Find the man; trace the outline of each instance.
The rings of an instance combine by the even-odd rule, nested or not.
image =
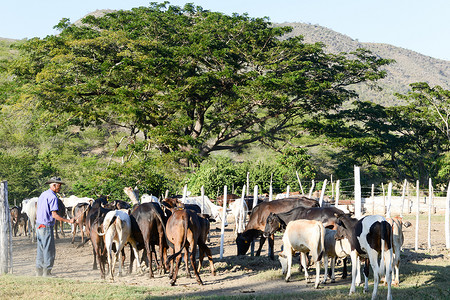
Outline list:
[[[60,190],[63,183],[59,177],[53,177],[45,184],[49,184],[50,188],[42,193],[38,199],[37,205],[36,222],[37,249],[36,266],[36,276],[42,276],[46,277],[51,276],[51,270],[54,264],[55,256],[55,251],[54,228],[55,220],[69,223],[73,223],[75,219],[65,219],[57,214],[58,208],[58,201],[57,194]]]

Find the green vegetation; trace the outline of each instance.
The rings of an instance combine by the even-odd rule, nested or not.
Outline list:
[[[8,181],[10,203],[38,195],[48,177],[59,174],[66,182],[65,193],[94,197],[102,194],[125,200],[123,186],[138,186],[141,192],[162,195],[168,189],[171,194],[180,193],[185,183],[196,194],[203,185],[211,198],[226,184],[239,190],[246,182],[246,173],[250,172],[250,181],[266,193],[272,178],[275,192],[282,192],[287,184],[297,189],[296,171],[302,180],[323,179],[334,173],[335,178],[350,178],[355,164],[362,166],[363,180],[377,183],[387,178],[401,182],[405,178],[425,182],[429,177],[444,185],[449,171],[447,117],[439,117],[448,108],[448,89],[416,83],[409,94],[399,95],[405,105],[390,107],[359,101],[353,86],[364,84],[373,87],[387,75],[385,68],[394,61],[378,56],[365,49],[355,49],[348,53],[333,54],[326,52],[323,43],[305,43],[302,37],[282,38],[293,32],[291,27],[274,27],[268,20],[235,14],[229,16],[189,4],[183,8],[153,2],[150,6],[86,17],[76,26],[64,18],[56,27],[61,34],[17,42],[0,41],[0,179]]]

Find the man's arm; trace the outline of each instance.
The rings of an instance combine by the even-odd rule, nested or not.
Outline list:
[[[66,222],[69,223],[74,223],[74,219],[67,219],[62,217],[57,214],[57,211],[52,211],[52,217],[57,220],[60,221]]]

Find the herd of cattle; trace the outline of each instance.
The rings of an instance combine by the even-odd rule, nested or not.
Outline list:
[[[110,279],[114,279],[116,262],[121,276],[125,257],[125,246],[130,245],[130,261],[129,272],[131,273],[135,261],[137,272],[144,272],[142,260],[148,267],[149,276],[154,277],[152,265],[154,261],[159,274],[169,272],[170,284],[175,284],[183,252],[188,277],[190,277],[189,267],[191,267],[199,284],[203,284],[199,274],[204,256],[208,257],[212,275],[216,275],[211,251],[208,247],[210,220],[220,220],[224,215],[221,198],[216,205],[206,197],[190,197],[186,198],[172,197],[160,201],[154,197],[140,197],[130,188],[125,188],[124,192],[129,196],[131,203],[118,200],[108,202],[106,196],[96,199],[72,197],[60,199],[60,214],[76,220],[72,230],[72,244],[78,227],[82,236],[82,245],[91,240],[94,261],[93,268],[100,269],[101,278],[106,278],[108,265]],[[268,238],[269,248],[269,256],[274,260],[274,236],[276,232],[284,232],[282,239],[283,247],[278,256],[286,282],[290,280],[293,255],[300,251],[300,261],[305,273],[305,278],[309,282],[308,267],[308,260],[315,265],[316,273],[314,288],[319,287],[321,262],[323,260],[325,270],[322,283],[326,283],[328,276],[328,258],[331,258],[331,282],[335,280],[334,268],[337,257],[343,261],[343,279],[347,276],[346,258],[351,257],[352,269],[352,279],[350,294],[355,293],[355,287],[361,283],[360,268],[360,258],[364,261],[365,292],[368,291],[369,266],[373,268],[374,284],[372,298],[376,297],[378,285],[383,276],[388,287],[387,298],[391,300],[391,284],[399,285],[399,272],[400,252],[403,242],[402,226],[410,226],[409,222],[403,223],[400,217],[386,219],[382,216],[372,215],[357,219],[337,208],[332,206],[319,207],[319,201],[302,196],[268,201],[259,200],[253,210],[248,210],[248,221],[243,231],[236,234],[237,255],[245,255],[255,239],[260,238],[260,243],[256,255],[260,255],[264,243]],[[28,222],[32,239],[35,239],[34,232],[37,198],[23,200],[21,207],[15,207],[11,209],[13,232],[16,236],[20,227],[25,234]],[[252,207],[251,200],[240,202],[237,196],[229,195],[227,211],[238,217],[240,207]],[[143,250],[142,258],[138,256],[139,250]],[[55,225],[55,235],[58,239],[58,230]],[[197,264],[196,257],[197,248],[199,255]]]

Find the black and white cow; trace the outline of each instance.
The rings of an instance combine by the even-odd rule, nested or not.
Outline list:
[[[345,214],[337,216],[341,222],[337,229],[336,235],[336,239],[348,238],[351,246],[352,272],[352,282],[349,295],[355,292],[355,285],[356,277],[360,275],[356,273],[359,256],[365,260],[365,265],[364,269],[365,281],[364,291],[368,292],[369,261],[372,267],[374,275],[374,289],[372,295],[372,299],[376,299],[377,290],[380,279],[385,273],[388,286],[387,299],[392,299],[391,290],[391,272],[393,261],[393,248],[392,229],[390,225],[383,216],[376,215],[372,215],[364,217],[359,220]],[[378,256],[381,256],[381,260],[378,262]]]

